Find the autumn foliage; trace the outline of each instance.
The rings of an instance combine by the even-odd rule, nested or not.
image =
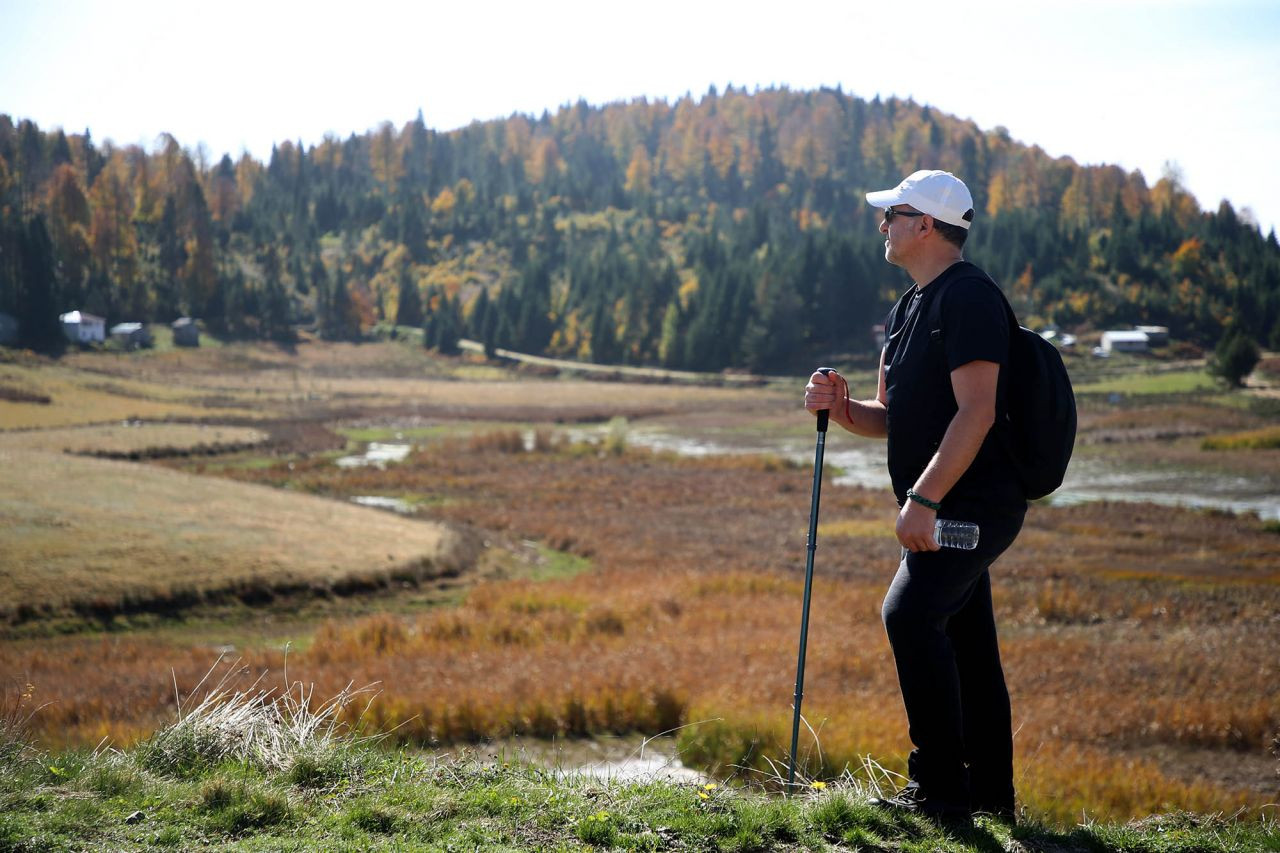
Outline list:
[[[520,115],[441,133],[415,120],[309,146],[282,140],[266,161],[193,151],[165,133],[150,152],[0,114],[0,309],[22,320],[24,342],[47,347],[57,342],[56,314],[77,307],[116,321],[169,322],[181,313],[196,316],[224,336],[290,340],[301,324],[332,340],[358,340],[379,325],[429,326],[428,346],[447,350],[460,334],[513,350],[695,369],[738,367],[775,371],[825,352],[870,351],[869,326],[880,320],[904,281],[880,259],[880,237],[863,192],[888,186],[921,166],[952,170],[969,182],[978,211],[967,253],[1010,289],[1019,281],[1014,307],[1029,326],[1050,322],[1079,331],[1154,322],[1205,348],[1231,326],[1264,345],[1280,346],[1280,245],[1227,202],[1206,211],[1186,190],[1175,166],[1150,177],[1112,165],[1085,166],[913,101],[860,98],[840,90],[727,89],[676,100],[566,106],[537,118]]]

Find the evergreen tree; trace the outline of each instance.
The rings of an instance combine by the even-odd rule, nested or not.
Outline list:
[[[397,306],[396,325],[417,327],[423,324],[423,317],[422,302],[417,283],[410,274],[408,268],[402,268],[399,278],[399,300]]]
[[[65,339],[62,335],[59,319],[61,297],[58,290],[53,247],[43,216],[38,214],[28,221],[20,249],[20,295],[16,315],[20,328],[21,340],[25,346],[41,351],[58,351],[63,347]]]
[[[1241,387],[1244,379],[1254,368],[1260,359],[1260,351],[1255,341],[1237,328],[1231,328],[1222,339],[1215,350],[1215,354],[1210,366],[1211,373],[1226,380],[1232,387]]]
[[[467,319],[466,329],[469,337],[481,341],[485,340],[489,324],[490,304],[487,289],[482,287],[473,302],[470,314]]]
[[[460,351],[458,344],[461,337],[463,326],[459,301],[455,298],[446,297],[443,301],[441,323],[436,345],[437,350],[443,354],[450,355],[457,355]]]
[[[290,342],[294,340],[292,325],[292,306],[287,292],[281,279],[279,257],[274,249],[267,248],[260,255],[263,262],[264,280],[261,290],[261,331],[263,336],[269,339],[282,342]]]
[[[408,191],[402,197],[399,210],[398,239],[409,251],[414,263],[426,263],[429,259],[426,224],[426,212],[420,192]]]
[[[612,314],[602,303],[593,314],[590,332],[590,347],[591,361],[602,364],[610,364],[618,362],[618,346]]]
[[[459,353],[458,343],[461,337],[463,324],[458,300],[451,299],[442,291],[433,286],[427,293],[427,314],[423,327],[425,346],[442,354],[450,355]]]

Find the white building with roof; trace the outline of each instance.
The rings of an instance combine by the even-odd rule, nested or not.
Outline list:
[[[1118,352],[1147,352],[1149,348],[1149,337],[1146,332],[1135,330],[1114,330],[1103,332],[1101,338],[1101,349],[1107,353]]]
[[[106,337],[105,318],[76,310],[59,315],[59,318],[64,335],[73,343],[103,343]]]

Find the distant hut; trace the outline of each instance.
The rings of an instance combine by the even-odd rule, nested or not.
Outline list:
[[[1113,352],[1147,352],[1149,347],[1148,335],[1144,332],[1133,330],[1115,330],[1103,332],[1101,339],[1101,349],[1109,354]]]
[[[174,344],[178,346],[199,347],[199,333],[196,319],[188,317],[182,317],[171,324]]]
[[[134,322],[116,324],[109,330],[113,339],[121,344],[127,349],[131,350],[144,347],[151,347],[153,343],[151,332],[145,324]]]
[[[105,319],[79,310],[75,310],[61,315],[59,318],[63,332],[69,341],[82,344],[89,343],[105,343]]]
[[[10,345],[14,344],[18,341],[19,333],[19,325],[17,319],[11,315],[0,311],[0,345]]]
[[[1148,337],[1148,342],[1151,347],[1161,347],[1167,345],[1169,340],[1169,330],[1167,326],[1147,325],[1137,325],[1134,330],[1145,333]]]

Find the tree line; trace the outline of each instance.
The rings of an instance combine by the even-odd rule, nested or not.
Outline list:
[[[1280,348],[1280,244],[1225,201],[1205,212],[1170,167],[1154,184],[1114,166],[1084,166],[906,99],[865,100],[837,90],[712,90],[699,97],[590,106],[582,101],[536,117],[519,115],[440,133],[415,120],[313,145],[281,141],[264,164],[248,155],[212,157],[163,134],[150,152],[0,115],[0,310],[18,318],[26,346],[56,347],[58,313],[78,308],[119,323],[195,316],[223,336],[287,340],[302,326],[333,340],[359,340],[378,326],[421,326],[428,346],[450,352],[464,334],[496,347],[598,361],[709,370],[783,371],[832,353],[874,352],[873,327],[908,281],[883,261],[883,241],[863,192],[893,185],[915,168],[944,168],[962,176],[973,190],[978,215],[965,254],[997,277],[1026,325],[1051,323],[1078,332],[1136,324],[1164,324],[1179,338],[1209,347],[1230,334]]]

